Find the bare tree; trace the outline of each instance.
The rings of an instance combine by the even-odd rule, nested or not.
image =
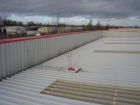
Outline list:
[[[56,17],[56,32],[59,33],[60,33],[60,23],[61,25],[60,20],[61,17],[59,12]]]
[[[88,25],[87,23],[87,30],[92,30],[93,27],[92,22],[93,19],[91,18],[89,21]]]
[[[102,28],[102,26],[100,22],[97,22],[96,26],[95,26],[97,30],[103,29]]]
[[[36,24],[32,21],[29,21],[27,24],[27,26],[34,26]]]

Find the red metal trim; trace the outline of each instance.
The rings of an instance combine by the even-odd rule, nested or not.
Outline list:
[[[21,37],[22,38],[0,39],[0,44],[3,44],[3,43],[12,43],[12,42],[25,41],[25,40],[41,39],[42,38],[56,37],[57,36],[73,35],[73,34],[88,33],[88,32],[96,32],[97,30],[96,31],[70,32],[70,33],[60,33],[60,34],[52,34],[52,35],[41,35],[41,36],[32,36],[32,37]],[[99,31],[99,30],[98,30]],[[100,31],[101,31],[101,30]]]

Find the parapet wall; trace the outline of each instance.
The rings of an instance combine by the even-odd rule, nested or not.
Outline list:
[[[81,46],[85,44],[98,39],[102,37],[102,31],[96,31],[94,32],[86,32],[80,33],[78,32],[72,33],[58,34],[46,36],[42,36],[25,38],[20,38],[10,39],[0,40],[0,80],[9,76],[13,75],[22,71],[28,68],[41,63],[55,57],[59,55],[67,52],[71,50]]]
[[[102,37],[140,37],[140,32],[136,32],[132,31],[133,32],[128,31],[124,32],[120,31],[91,31],[89,32],[78,32],[70,33],[58,34],[43,36],[30,37],[20,38],[8,39],[0,40],[0,80],[9,76],[13,75],[33,66],[44,62],[55,57],[81,46],[85,44],[98,39]]]

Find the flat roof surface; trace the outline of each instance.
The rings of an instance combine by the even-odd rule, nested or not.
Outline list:
[[[116,86],[120,86],[134,88],[140,88],[140,54],[130,53],[132,54],[124,53],[99,53],[94,51],[99,50],[132,51],[140,51],[140,44],[131,44],[132,43],[138,42],[140,43],[140,38],[132,38],[126,37],[128,38],[112,37],[104,37],[100,39],[83,46],[74,50],[69,52],[72,54],[72,63],[74,67],[81,67],[82,69],[80,72],[76,73],[70,72],[65,69],[68,67],[68,61],[67,54],[64,54],[55,58],[35,67],[31,68],[28,70],[6,79],[1,82],[0,83],[0,104],[5,105],[97,105],[97,104],[80,101],[69,99],[58,97],[46,95],[40,93],[41,91],[51,84],[56,80],[66,80],[82,82],[91,83],[104,84]],[[109,42],[114,43],[118,43],[116,44],[104,44]],[[127,44],[118,44],[121,42],[127,42]]]

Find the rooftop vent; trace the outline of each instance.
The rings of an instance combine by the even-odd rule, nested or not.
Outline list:
[[[91,83],[77,82],[62,80],[56,80],[55,82],[51,84],[48,88],[44,89],[41,93],[49,95],[55,96],[72,99],[84,101],[92,103],[95,103],[109,105],[140,105],[140,89],[135,88],[131,88],[119,87],[107,85],[95,84]]]

